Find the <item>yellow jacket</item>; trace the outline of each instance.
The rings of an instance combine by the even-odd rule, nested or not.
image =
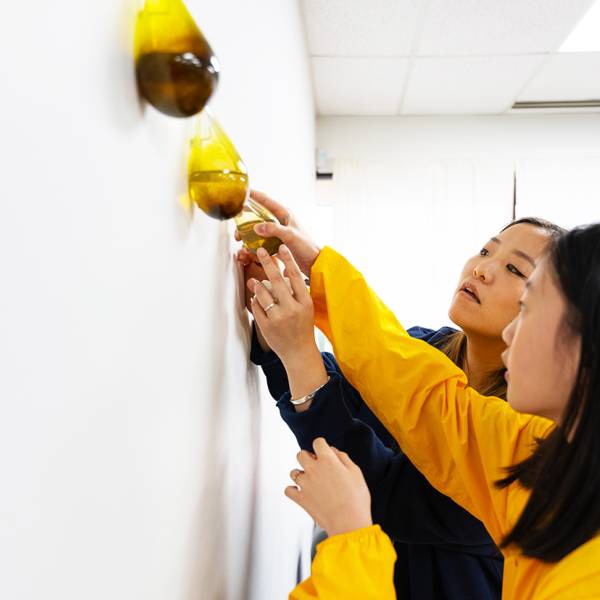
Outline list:
[[[332,599],[341,600],[383,600],[396,598],[393,582],[393,569],[396,555],[391,541],[377,525],[341,535],[332,536],[318,545],[316,555],[313,561],[311,577],[299,584],[289,596],[290,600]]]
[[[316,323],[332,342],[336,357],[345,375],[379,419],[394,436],[411,461],[434,486],[481,520],[496,543],[500,542],[516,521],[530,493],[517,483],[498,490],[493,483],[505,475],[504,468],[530,455],[535,439],[546,436],[554,426],[549,420],[516,412],[502,399],[481,396],[468,386],[465,374],[444,355],[426,343],[410,337],[391,312],[367,285],[361,274],[332,249],[324,247],[311,272],[311,294],[315,305]],[[334,537],[319,545],[311,577],[295,589],[290,598],[297,599],[396,598],[390,586],[394,551],[382,541],[386,536],[377,526],[363,530]],[[600,536],[584,544],[557,563],[550,564],[526,557],[513,547],[505,550],[503,598],[513,600],[556,600],[600,598]],[[369,566],[379,560],[390,574],[389,581],[383,581],[381,565],[374,576],[367,575],[360,560],[367,560]],[[353,573],[353,595],[348,595],[343,586]],[[356,546],[367,540],[369,548],[362,553]]]

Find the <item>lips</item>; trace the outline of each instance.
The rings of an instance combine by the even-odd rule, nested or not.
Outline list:
[[[469,283],[465,283],[460,289],[459,291],[465,293],[473,300],[479,304],[481,303],[477,290],[473,284]]]

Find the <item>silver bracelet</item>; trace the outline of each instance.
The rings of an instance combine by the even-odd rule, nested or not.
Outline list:
[[[315,390],[307,395],[295,400],[290,398],[291,403],[296,406],[303,404],[313,399],[318,392],[324,387],[328,384],[331,378],[329,375],[326,382]]]

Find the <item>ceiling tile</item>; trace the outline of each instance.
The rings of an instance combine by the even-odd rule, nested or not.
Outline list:
[[[423,6],[421,2],[412,0],[302,0],[302,5],[306,28],[309,54],[323,56],[408,56],[412,45],[419,13]]]
[[[402,108],[402,114],[495,114],[504,112],[511,108],[516,96],[542,63],[546,57],[542,55],[522,56],[445,58],[416,58],[408,81],[406,94]]]
[[[560,45],[583,16],[594,0],[431,0],[417,50],[418,55],[440,56],[453,55],[492,55],[555,52]]]
[[[527,86],[517,100],[521,101],[533,101],[546,100],[550,101],[571,100],[587,100],[600,98],[600,52],[591,53],[568,53],[552,55],[543,66],[541,70]]]
[[[376,59],[354,58],[327,58],[317,57],[312,59],[313,71],[318,113],[322,115],[396,115],[402,95],[408,60],[385,58]]]

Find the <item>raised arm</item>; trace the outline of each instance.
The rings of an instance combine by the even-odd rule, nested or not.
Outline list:
[[[270,394],[277,401],[290,390],[288,378],[284,365],[280,358],[271,349],[265,350],[261,345],[257,333],[256,324],[253,323],[250,359],[255,364],[261,368],[265,376]],[[345,379],[335,358],[331,353],[323,352],[321,354],[324,366],[329,375],[337,375],[343,380],[344,396],[348,408],[353,416],[358,416],[367,409],[359,394]]]
[[[503,400],[483,397],[467,386],[465,375],[442,353],[423,342],[411,338],[390,311],[368,286],[360,273],[341,256],[328,247],[320,253],[311,271],[311,293],[314,303],[316,323],[331,340],[338,361],[345,375],[380,420],[393,435],[412,462],[438,490],[449,496],[482,521],[494,539],[498,542],[508,530],[512,518],[507,513],[507,496],[512,488],[498,489],[493,483],[504,475],[504,468],[528,456],[536,438],[546,436],[553,425],[544,419],[520,414],[511,409]],[[513,495],[511,505],[519,510],[522,505]],[[522,503],[527,495],[522,492]]]
[[[310,357],[314,350],[314,338],[311,331],[313,312],[317,323],[333,343],[336,356],[345,375],[385,427],[396,439],[411,461],[430,483],[483,522],[494,541],[499,542],[513,523],[515,515],[507,515],[507,495],[512,493],[512,509],[518,512],[527,497],[526,491],[514,488],[496,489],[495,482],[503,476],[505,467],[529,456],[536,438],[545,436],[553,425],[544,419],[515,413],[503,400],[483,397],[467,386],[465,374],[442,353],[423,342],[410,337],[389,310],[367,285],[363,277],[342,257],[327,247],[321,252],[311,270],[311,293],[314,303],[307,297],[302,277],[287,248],[283,244],[280,253],[295,289],[295,297],[291,296],[278,269],[266,253],[261,253],[261,262],[271,280],[274,296],[255,284],[258,296],[252,310],[268,342],[284,361],[292,389],[321,381],[314,389],[326,381],[320,356],[318,363]],[[279,302],[273,305],[275,295]]]

